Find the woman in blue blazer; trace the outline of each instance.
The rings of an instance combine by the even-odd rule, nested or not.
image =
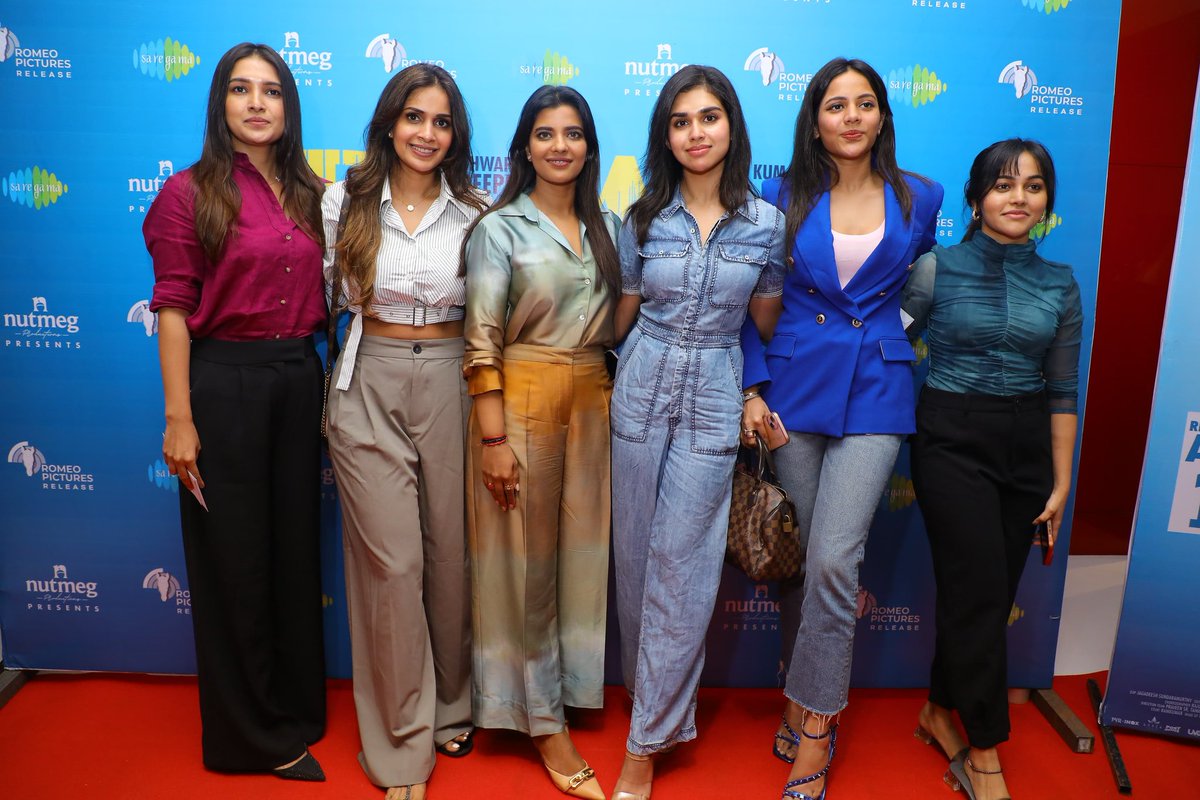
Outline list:
[[[781,481],[795,504],[807,556],[802,576],[784,585],[782,596],[787,705],[774,746],[775,755],[793,764],[784,798],[822,798],[836,739],[836,717],[847,704],[859,573],[870,523],[904,436],[915,431],[911,362],[916,359],[902,327],[900,294],[915,259],[934,245],[936,217],[943,195],[942,186],[897,168],[892,114],[883,80],[866,62],[838,58],[821,67],[809,85],[797,119],[792,160],[785,175],[765,183],[762,195],[785,211],[792,264],[785,282],[782,314],[765,346],[752,323],[743,327],[747,420],[763,418],[757,404],[764,402],[779,415],[791,438],[775,455]],[[743,431],[749,445],[755,432]]]

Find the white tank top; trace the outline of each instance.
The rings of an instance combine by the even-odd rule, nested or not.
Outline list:
[[[835,260],[841,286],[845,287],[882,240],[886,223],[886,219],[874,231],[864,234],[844,234],[834,230],[832,231]]]

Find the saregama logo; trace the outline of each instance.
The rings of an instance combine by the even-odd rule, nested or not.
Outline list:
[[[191,51],[187,45],[168,37],[154,41],[145,43],[133,50],[133,66],[147,76],[170,82],[179,79],[187,74],[201,62],[200,57]]]
[[[573,78],[580,74],[580,69],[569,61],[567,56],[547,50],[544,55],[542,67],[542,80],[544,85],[565,85]]]
[[[885,493],[889,511],[897,511],[911,506],[915,499],[915,493],[912,478],[898,473],[893,473],[889,479]]]
[[[948,87],[933,70],[918,64],[891,70],[887,76],[887,84],[889,99],[893,104],[918,107],[928,104],[947,91]]]
[[[1050,14],[1063,10],[1068,6],[1071,0],[1021,0],[1022,5],[1032,10]]]
[[[36,165],[14,171],[0,181],[3,193],[14,203],[40,210],[58,201],[61,196],[67,193],[68,187],[53,173]]]
[[[1056,228],[1063,224],[1063,218],[1055,213],[1050,213],[1044,220],[1036,224],[1031,231],[1031,235],[1035,238],[1040,239],[1047,235]]]

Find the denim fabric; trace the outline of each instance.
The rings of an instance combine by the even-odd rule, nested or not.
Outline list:
[[[774,452],[779,480],[795,505],[806,559],[801,575],[781,586],[783,645],[787,670],[786,695],[805,709],[830,716],[839,712],[847,705],[856,617],[859,572],[871,523],[897,456],[903,436],[895,435],[855,435],[839,438],[790,431],[790,442]]]
[[[704,657],[704,640],[716,596],[725,545],[733,465],[737,450],[742,407],[740,331],[751,295],[768,296],[781,292],[783,220],[779,211],[756,197],[724,217],[704,244],[677,192],[675,201],[661,212],[641,245],[627,222],[619,238],[624,292],[643,296],[639,319],[622,348],[611,406],[614,549],[624,677],[635,698],[627,750],[644,755],[695,737],[695,700]]]

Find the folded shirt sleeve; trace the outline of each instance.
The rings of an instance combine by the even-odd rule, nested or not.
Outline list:
[[[190,315],[198,308],[208,260],[196,234],[194,216],[192,188],[187,176],[180,174],[171,177],[166,181],[147,214],[143,229],[146,245],[152,259],[155,278],[150,310],[156,312],[166,307],[180,308]]]
[[[465,343],[464,372],[468,385],[468,391],[472,396],[503,388],[503,349],[508,309],[508,297],[511,280],[511,248],[497,239],[489,224],[495,217],[488,217],[473,230],[466,248],[466,281],[467,301],[464,337]]]

